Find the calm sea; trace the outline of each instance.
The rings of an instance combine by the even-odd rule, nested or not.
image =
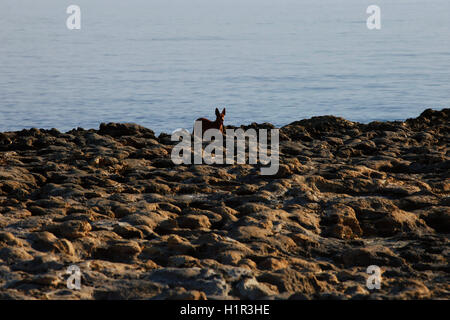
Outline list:
[[[257,121],[284,125],[296,120],[318,115],[331,114],[362,122],[377,120],[398,120],[414,117],[428,107],[439,109],[450,105],[450,1],[446,0],[270,0],[136,0],[118,1],[96,0],[0,0],[0,131],[17,130],[30,127],[55,128],[66,131],[74,127],[97,128],[101,122],[135,122],[159,132],[170,132],[179,127],[190,128],[197,117],[214,117],[214,107],[227,106],[226,123],[236,125]],[[81,30],[67,30],[66,25],[66,9],[71,3],[81,7]],[[367,7],[373,3],[381,8],[382,30],[367,30]]]

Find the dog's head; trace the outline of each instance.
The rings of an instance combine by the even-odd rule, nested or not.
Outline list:
[[[216,121],[217,121],[222,124],[223,124],[225,115],[226,114],[226,110],[225,108],[221,111],[223,112],[219,112],[219,109],[216,108],[215,111],[216,117]]]

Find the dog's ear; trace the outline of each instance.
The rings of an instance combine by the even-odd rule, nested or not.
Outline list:
[[[226,112],[226,111],[225,107],[222,112],[222,115],[225,116]]]
[[[217,107],[215,110],[215,113],[218,118],[220,115],[220,113]]]

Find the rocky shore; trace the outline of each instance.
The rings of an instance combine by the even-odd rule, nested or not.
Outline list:
[[[362,124],[331,116],[316,117],[291,123],[280,130],[280,168],[276,176],[261,176],[258,165],[174,165],[169,157],[173,144],[167,134],[156,136],[153,131],[135,124],[102,124],[98,130],[77,129],[64,133],[54,130],[28,130],[0,133],[0,299],[431,299],[450,299],[449,235],[450,229],[450,108],[439,111],[426,110],[418,118],[400,122],[376,122]],[[368,290],[366,268],[375,264],[382,270],[381,289]],[[68,290],[66,270],[72,264],[81,269],[81,290]],[[274,128],[269,124],[251,124],[255,128]]]

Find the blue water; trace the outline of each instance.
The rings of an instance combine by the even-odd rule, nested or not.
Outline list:
[[[438,109],[450,106],[450,1],[446,0],[340,0],[129,0],[125,1],[89,0],[60,1],[56,0],[0,0],[0,131],[15,130],[32,127],[53,128],[66,131],[76,127],[97,128],[101,122],[135,122],[159,132],[169,132],[180,127],[191,128],[194,119],[201,117],[214,118],[214,107],[227,106],[226,123],[235,125],[257,121],[284,125],[296,120],[317,115],[331,114],[362,122],[377,120],[400,120],[416,116],[427,107]],[[366,7],[374,3],[381,7],[382,30],[371,31],[366,28]],[[66,7],[74,3],[81,7],[81,31],[66,29]]]

